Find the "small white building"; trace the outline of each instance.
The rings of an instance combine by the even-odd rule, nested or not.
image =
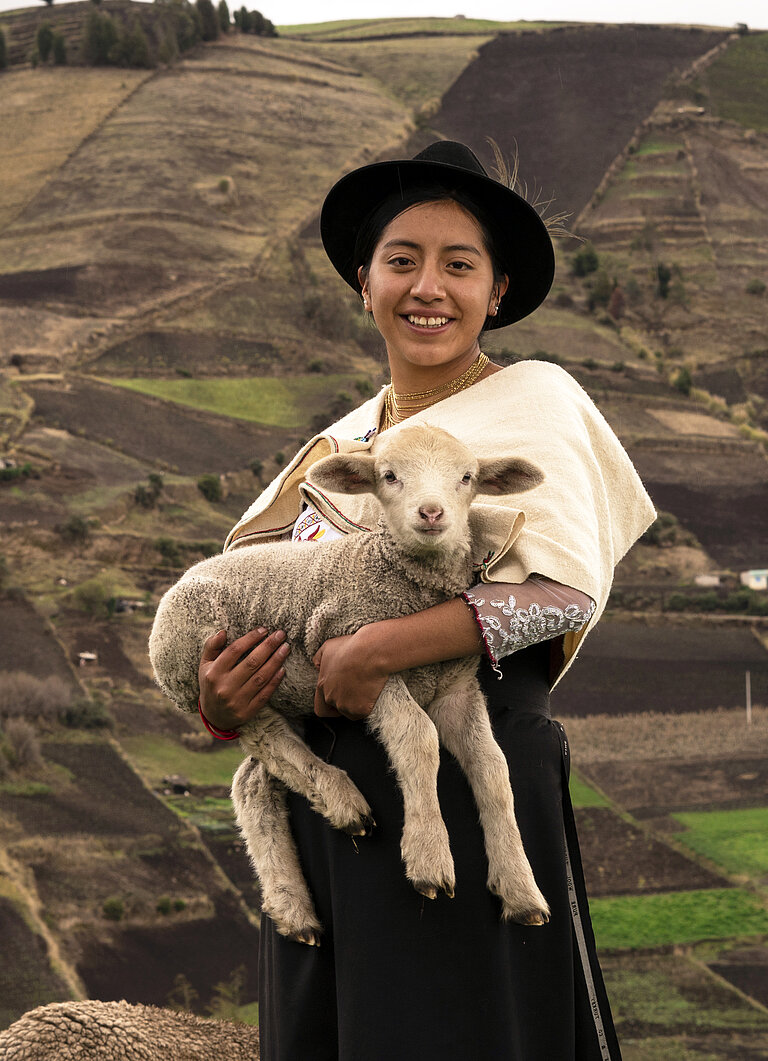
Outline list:
[[[752,590],[760,591],[764,591],[768,590],[768,567],[761,569],[754,569],[746,571],[740,573],[740,578],[741,584]]]
[[[694,581],[697,586],[707,588],[712,588],[719,587],[721,583],[720,575],[714,574],[700,574],[695,577]]]

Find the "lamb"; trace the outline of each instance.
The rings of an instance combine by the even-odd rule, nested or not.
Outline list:
[[[544,477],[530,462],[517,458],[478,460],[454,436],[428,425],[410,425],[382,438],[376,453],[330,455],[312,466],[308,478],[315,487],[338,492],[374,494],[384,511],[377,529],[315,546],[282,542],[241,548],[196,564],[161,600],[150,639],[150,657],[159,686],[182,710],[197,711],[199,662],[205,638],[224,627],[230,641],[258,626],[284,629],[292,646],[284,677],[269,705],[240,729],[241,744],[248,756],[235,775],[232,791],[237,820],[262,888],[264,907],[284,935],[311,945],[319,944],[322,930],[300,865],[286,810],[286,788],[303,795],[333,827],[364,836],[374,825],[371,809],[346,772],[315,757],[297,731],[300,716],[312,714],[316,675],[311,659],[328,638],[354,633],[363,623],[413,613],[456,596],[470,585],[473,571],[469,509],[477,493],[515,493],[534,488]],[[440,742],[455,756],[469,780],[478,809],[489,862],[488,888],[500,898],[502,918],[537,925],[550,919],[547,903],[536,884],[517,828],[506,760],[494,738],[476,671],[478,660],[471,658],[422,667],[390,677],[366,723],[385,747],[404,800],[404,822],[401,849],[406,875],[418,892],[430,898],[455,892],[454,867],[436,790]]]
[[[222,1061],[259,1061],[259,1034],[257,1029],[247,1025],[200,1018],[188,1013],[124,1002],[68,1001],[39,1007],[25,1014],[0,1035],[0,1061],[146,1061]]]

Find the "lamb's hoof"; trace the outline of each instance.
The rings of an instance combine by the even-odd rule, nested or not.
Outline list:
[[[528,926],[540,926],[550,922],[550,916],[548,911],[538,910],[531,910],[515,916],[513,920],[517,923]]]
[[[438,893],[442,890],[449,898],[454,898],[454,889],[452,884],[447,881],[442,881],[437,883],[420,880],[412,881],[414,888],[417,892],[425,897],[433,900],[437,898]]]
[[[375,820],[370,816],[363,816],[359,821],[351,823],[343,827],[343,831],[349,835],[362,837],[371,835],[376,825]]]
[[[321,943],[321,936],[320,932],[310,928],[299,931],[299,932],[290,934],[289,938],[297,942],[312,946],[319,947]]]

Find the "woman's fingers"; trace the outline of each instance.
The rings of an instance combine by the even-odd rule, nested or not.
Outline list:
[[[284,676],[284,662],[290,650],[283,631],[276,631],[268,636],[265,628],[260,627],[250,631],[227,646],[225,642],[226,634],[220,631],[208,638],[204,645],[199,671],[200,696],[203,713],[210,722],[222,729],[234,729],[246,722],[264,707]]]

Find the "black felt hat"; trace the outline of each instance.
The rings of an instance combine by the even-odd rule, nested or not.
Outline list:
[[[413,189],[434,187],[462,193],[480,208],[485,223],[490,225],[496,251],[509,278],[509,285],[493,324],[499,327],[518,321],[535,310],[548,295],[554,276],[554,251],[548,230],[536,211],[521,195],[489,176],[474,153],[463,144],[451,141],[440,141],[430,145],[412,159],[385,161],[365,166],[342,177],[330,190],[323,205],[320,222],[322,241],[331,263],[353,289],[360,292],[355,251],[358,234],[369,217],[385,200],[398,197],[405,199]]]

